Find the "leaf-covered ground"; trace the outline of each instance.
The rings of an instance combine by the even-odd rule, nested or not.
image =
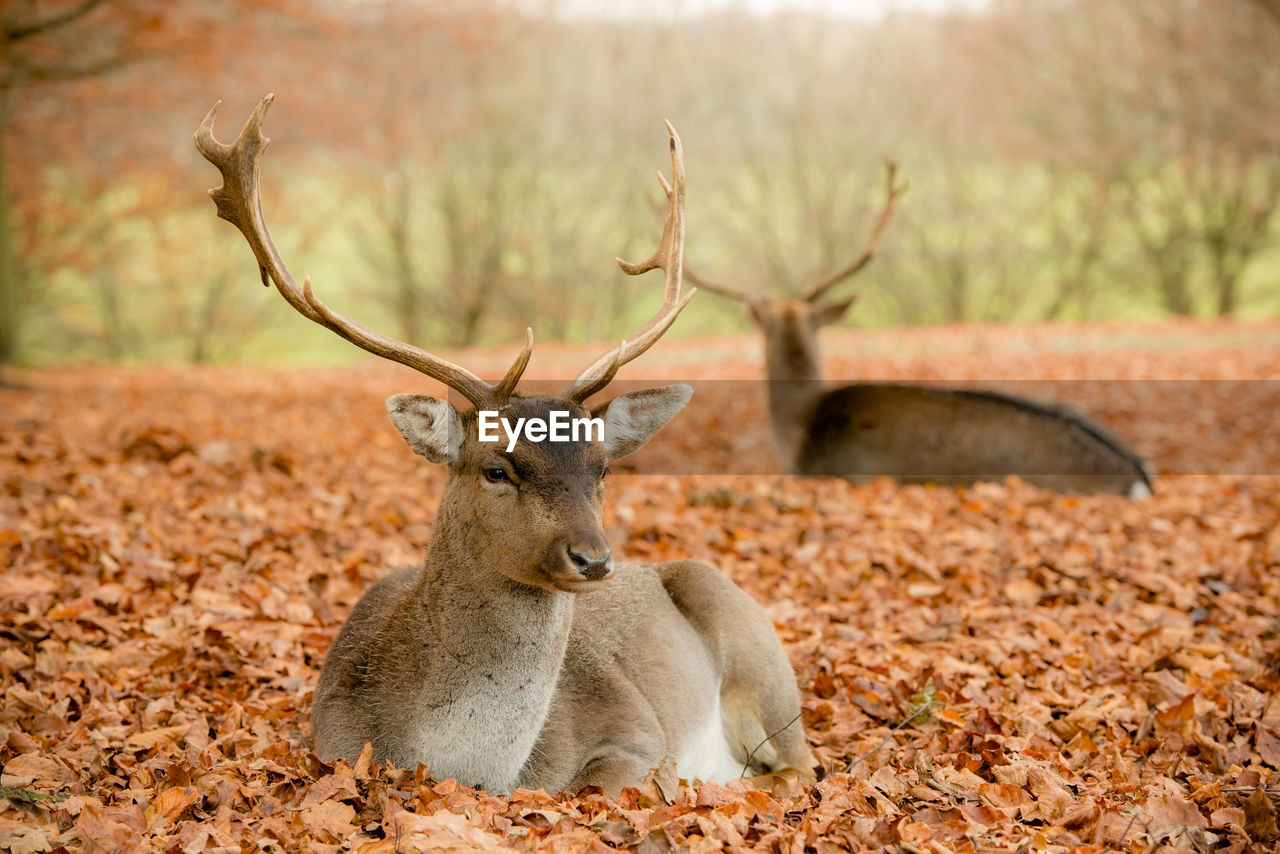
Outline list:
[[[1166,475],[1149,501],[1054,495],[1013,481],[960,490],[739,475],[621,475],[611,481],[606,528],[630,559],[702,558],[714,563],[768,607],[795,666],[804,699],[804,722],[827,776],[810,789],[781,780],[723,786],[678,783],[667,768],[621,798],[520,791],[508,799],[430,778],[426,770],[321,764],[308,748],[311,695],[325,651],[360,592],[391,568],[418,562],[442,487],[444,473],[411,455],[385,418],[380,400],[390,393],[430,388],[407,370],[364,363],[345,369],[80,369],[16,374],[25,387],[0,392],[0,850],[52,850],[582,850],[971,851],[1274,851],[1280,790],[1280,486],[1274,382],[1224,383],[1190,407],[1182,383],[1115,384],[1097,380],[1280,380],[1280,327],[1180,325],[1130,330],[1048,327],[836,334],[825,341],[834,375],[869,378],[1071,379],[1072,404],[1109,422],[1165,472],[1192,472],[1201,458],[1247,460],[1249,474]],[[635,470],[661,470],[664,458],[698,458],[706,471],[732,470],[744,453],[768,457],[760,431],[729,432],[763,415],[758,386],[729,383],[699,389],[712,402],[676,421]],[[630,376],[742,380],[758,376],[759,344],[749,338],[661,343]],[[595,353],[595,348],[538,347],[532,370],[559,377]],[[489,374],[505,367],[506,350],[460,355]]]

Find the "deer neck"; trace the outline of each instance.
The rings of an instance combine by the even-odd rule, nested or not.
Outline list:
[[[806,434],[806,421],[804,414],[824,388],[816,334],[805,317],[784,317],[772,328],[766,330],[765,349],[770,417],[775,444],[784,464],[793,471]]]
[[[441,511],[414,598],[421,617],[415,621],[416,647],[430,647],[429,659],[412,710],[405,710],[412,720],[408,742],[416,755],[399,759],[426,762],[438,779],[451,777],[498,791],[512,790],[546,719],[565,654],[573,613],[573,595],[525,585],[506,577],[492,561],[476,555],[466,520],[452,518],[445,503]]]

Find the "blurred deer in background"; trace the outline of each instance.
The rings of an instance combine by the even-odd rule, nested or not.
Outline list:
[[[897,183],[896,164],[888,161],[886,199],[864,249],[851,263],[811,284],[800,298],[766,299],[708,279],[687,268],[684,274],[700,288],[747,304],[751,318],[764,334],[770,417],[776,449],[789,472],[804,475],[833,475],[858,483],[886,475],[904,482],[931,482],[954,485],[1017,475],[1029,483],[1065,491],[1118,493],[1137,498],[1150,494],[1151,479],[1144,461],[1112,432],[1082,415],[1065,408],[997,392],[894,383],[857,383],[829,389],[822,376],[818,345],[818,329],[841,319],[857,297],[830,299],[834,287],[859,273],[871,262],[904,187]]]
[[[434,775],[505,792],[522,785],[552,791],[598,785],[611,794],[641,782],[646,772],[670,756],[683,776],[724,781],[746,773],[789,772],[811,782],[816,761],[804,738],[795,676],[769,619],[754,601],[707,563],[616,564],[601,525],[608,460],[635,452],[686,404],[692,389],[678,385],[621,395],[589,414],[585,402],[660,338],[696,292],[680,293],[685,226],[685,184],[681,141],[668,123],[673,174],[660,247],[648,261],[620,266],[631,276],[662,268],[666,287],[661,308],[632,338],[592,362],[559,397],[523,395],[515,390],[532,352],[532,331],[505,377],[494,385],[422,349],[384,337],[333,311],[290,275],[267,230],[258,199],[260,163],[267,141],[260,126],[273,96],[266,96],[230,145],[213,138],[214,106],[196,133],[197,148],[223,175],[223,186],[211,192],[220,216],[238,227],[254,251],[264,284],[272,281],[292,308],[368,352],[417,370],[456,391],[475,408],[459,411],[445,399],[400,393],[386,402],[392,420],[416,454],[449,467],[446,485],[423,566],[385,576],[363,595],[329,651],[315,695],[313,718],[317,752],[326,759],[357,757],[369,742],[375,759],[411,768],[421,761]],[[478,436],[478,411],[493,411],[510,418],[546,418],[555,411],[603,419],[603,440],[518,443],[511,452]]]

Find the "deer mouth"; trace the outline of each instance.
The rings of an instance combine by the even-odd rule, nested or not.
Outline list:
[[[604,560],[584,566],[581,562],[570,560],[557,561],[555,568],[548,568],[544,576],[551,587],[562,592],[577,593],[589,592],[604,586],[614,575],[614,562],[611,556]]]
[[[612,572],[610,575],[599,579],[585,579],[557,578],[552,580],[552,585],[557,591],[577,594],[590,592],[604,587],[612,576]]]

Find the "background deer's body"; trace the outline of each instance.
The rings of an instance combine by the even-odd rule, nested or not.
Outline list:
[[[514,393],[532,349],[532,332],[504,379],[494,385],[417,347],[386,338],[331,310],[290,276],[266,229],[258,200],[259,163],[267,141],[259,129],[271,96],[267,96],[230,146],[211,135],[216,106],[196,134],[197,147],[223,174],[224,184],[212,193],[221,216],[241,228],[263,272],[299,312],[370,352],[415,368],[463,394],[476,408],[460,412],[444,399],[399,394],[386,401],[391,419],[415,452],[450,469],[424,566],[385,577],[363,596],[330,649],[315,696],[313,715],[317,751],[325,758],[354,758],[371,742],[375,759],[411,768],[423,762],[435,775],[506,792],[519,785],[557,790],[595,784],[614,794],[669,756],[684,776],[725,781],[745,771],[790,771],[812,781],[815,760],[804,739],[795,677],[766,613],[711,566],[694,562],[616,567],[602,529],[603,483],[609,460],[636,451],[684,406],[692,389],[674,386],[622,395],[591,415],[603,414],[605,438],[571,442],[519,442],[512,448],[478,441],[478,410],[511,418],[548,418],[553,410],[585,418],[584,401],[607,385],[621,366],[640,355],[662,335],[694,294],[680,295],[684,228],[684,178],[679,139],[670,127],[673,174],[661,247],[648,261],[620,266],[631,275],[658,268],[666,273],[663,305],[632,338],[590,364],[559,398]]]
[[[802,299],[765,300],[687,272],[701,288],[748,303],[752,319],[764,334],[771,425],[780,462],[793,474],[838,476],[857,483],[886,475],[903,482],[931,482],[957,486],[1014,475],[1039,486],[1066,491],[1119,493],[1136,498],[1150,494],[1151,480],[1143,460],[1113,432],[1069,409],[996,392],[902,384],[860,383],[829,389],[822,377],[817,338],[820,328],[841,318],[854,300],[821,301],[830,288],[861,271],[871,261],[901,189],[895,185],[895,167],[889,163],[887,200],[865,249],[851,264],[813,284]]]
[[[1029,483],[1064,491],[1120,493],[1135,497],[1149,493],[1149,480],[1142,460],[1120,439],[1098,424],[1068,410],[996,392],[890,383],[860,383],[829,389],[823,379],[818,359],[814,310],[795,300],[753,309],[765,334],[771,424],[779,457],[790,472],[806,475],[836,475],[857,483],[886,475],[904,482],[931,482],[953,486],[1016,474]]]

